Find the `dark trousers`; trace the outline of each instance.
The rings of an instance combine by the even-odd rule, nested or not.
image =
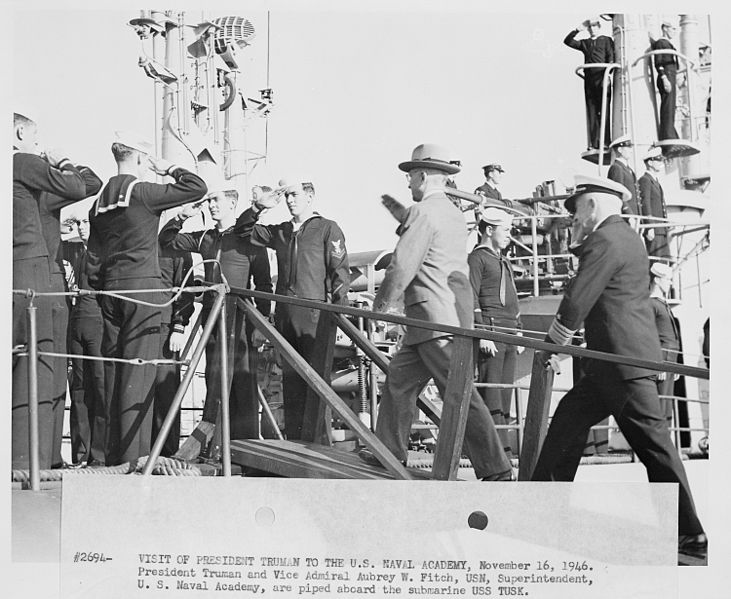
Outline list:
[[[497,349],[497,354],[493,356],[487,353],[477,352],[478,376],[478,382],[483,383],[513,384],[514,380],[517,353],[516,346],[502,343],[495,342]],[[514,393],[514,389],[481,388],[480,393],[495,425],[509,424],[512,399]],[[501,429],[498,433],[507,457],[512,458],[511,440],[514,436],[511,430]]]
[[[105,454],[107,466],[133,461],[150,453],[153,415],[152,410],[156,372],[156,366],[151,364],[140,365],[111,362],[105,362],[105,396],[110,398],[109,427]],[[153,360],[159,356],[161,308],[148,306],[104,295],[100,302],[104,324],[102,354],[106,357]],[[107,282],[105,290],[119,292],[126,289],[154,289],[162,287],[159,278],[142,278]],[[129,298],[155,303],[162,303],[164,297],[162,293],[155,291],[133,295]]]
[[[27,469],[29,465],[29,414],[28,357],[12,357],[12,469]],[[38,389],[39,454],[41,470],[51,468],[54,434],[53,395],[53,359],[39,356],[37,381]],[[13,261],[13,289],[32,289],[38,292],[46,292],[50,290],[50,277],[47,256]],[[36,319],[38,350],[49,352],[53,350],[53,330],[52,303],[48,297],[35,297],[32,302],[36,309]],[[13,294],[12,303],[12,338],[13,346],[26,345],[28,341],[28,334],[26,322],[26,309],[30,303],[30,298]]]
[[[104,363],[96,360],[86,360],[79,358],[72,358],[72,366],[70,384],[71,405],[70,418],[71,453],[73,462],[87,461],[105,463],[105,444],[107,424],[108,404],[106,400],[104,385]],[[76,318],[72,317],[69,322],[68,337],[68,354],[100,357],[103,332],[103,324],[101,316]]]
[[[416,398],[432,378],[444,400],[447,381],[453,348],[452,337],[442,337],[411,346],[404,345],[390,362],[379,408],[376,430],[376,435],[400,461],[406,461],[410,430],[416,413]],[[464,447],[471,460],[477,478],[496,476],[510,471],[511,466],[505,454],[492,418],[481,397],[473,387],[464,438]]]
[[[283,336],[309,364],[315,350],[315,340],[319,315],[319,310],[291,305],[279,305],[276,311],[276,327]],[[285,425],[285,432],[286,438],[292,440],[301,439],[308,386],[307,382],[298,375],[287,361],[282,358]]]
[[[657,391],[659,396],[674,396],[675,378],[673,373],[667,373],[664,380],[657,380]],[[661,406],[669,427],[672,423],[674,410],[674,400],[670,399],[661,399]],[[677,363],[679,355],[676,350],[667,353],[664,357],[665,361]]]
[[[61,453],[67,384],[68,379],[67,372],[68,359],[64,357],[54,358],[53,391],[53,404],[54,426],[52,456],[52,466],[59,467],[63,465]],[[50,300],[52,304],[53,334],[53,353],[67,353],[67,343],[66,339],[68,327],[69,309],[67,296],[51,296]],[[67,288],[63,273],[53,273],[50,278],[52,292],[66,292]]]
[[[676,139],[679,137],[675,128],[676,94],[676,69],[671,66],[665,66],[665,73],[671,85],[671,92],[666,92],[662,83],[661,77],[657,77],[657,86],[660,96],[660,114],[658,130],[658,134],[659,140],[672,139]]]
[[[176,364],[159,364],[156,370],[154,410],[151,442],[154,443],[157,437],[180,384],[180,366]],[[178,411],[160,454],[165,457],[172,457],[179,450],[180,427],[180,411]],[[171,328],[169,322],[162,322],[160,328],[160,350],[159,357],[163,359],[177,359],[177,352],[171,352],[169,346],[170,332]],[[164,320],[169,320],[169,314]]]
[[[251,369],[249,353],[249,333],[246,325],[245,310],[242,299],[228,296],[226,307],[227,324],[226,329],[229,403],[231,424],[230,433],[232,439],[259,439],[259,430],[258,400],[256,372]],[[207,392],[203,413],[203,420],[216,424],[221,402],[221,361],[219,328],[216,324],[206,347],[206,371],[205,376]]]
[[[587,73],[585,77],[584,90],[589,138],[589,143],[592,148],[598,149],[600,140],[602,99],[602,77]],[[607,94],[604,136],[604,145],[607,146],[611,141],[610,133],[611,113],[610,105],[611,89],[611,77],[607,90]]]
[[[586,374],[561,400],[553,416],[532,477],[533,481],[573,481],[589,428],[611,414],[633,450],[644,465],[650,482],[679,483],[679,501],[678,526],[679,534],[696,534],[704,531],[697,516],[685,471],[677,451],[673,444],[658,400],[655,381],[650,377],[623,381],[613,368],[599,374]]]
[[[646,247],[648,256],[653,256],[659,258],[672,258],[669,242],[670,242],[666,227],[661,229],[655,229],[655,236],[652,241],[646,240]],[[662,231],[659,234],[658,231]]]

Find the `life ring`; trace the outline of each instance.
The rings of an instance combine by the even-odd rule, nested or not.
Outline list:
[[[234,83],[228,75],[223,75],[224,84],[228,91],[225,101],[219,106],[219,111],[224,111],[228,109],[233,103],[236,96],[236,88]]]

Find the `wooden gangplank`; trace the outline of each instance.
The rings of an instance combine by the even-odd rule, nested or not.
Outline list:
[[[276,440],[251,440],[231,440],[231,462],[246,468],[250,468],[285,477],[296,478],[359,479],[393,479],[398,478],[384,468],[369,465],[362,461],[356,453],[343,451],[311,442]],[[431,474],[427,469],[406,468],[412,478],[419,480],[431,480]]]

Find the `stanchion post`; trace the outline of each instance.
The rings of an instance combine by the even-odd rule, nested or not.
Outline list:
[[[550,407],[554,375],[554,371],[545,365],[543,352],[534,352],[530,388],[524,423],[523,444],[520,452],[519,469],[519,481],[525,481],[530,480],[538,458],[548,427],[548,418]]]
[[[39,431],[38,412],[38,358],[37,335],[37,325],[36,318],[37,308],[32,302],[32,297],[31,302],[26,309],[28,337],[28,400],[29,424],[29,461],[30,487],[32,491],[40,491]]]
[[[224,293],[219,293],[215,301],[198,344],[195,349],[188,368],[178,389],[159,432],[142,472],[143,476],[151,474],[154,465],[162,450],[165,440],[169,433],[176,415],[180,408],[184,396],[195,374],[196,369],[214,327],[218,322],[218,317],[225,298]]]
[[[228,345],[226,319],[226,304],[223,300],[218,318],[219,328],[219,347],[221,366],[221,417],[222,465],[224,477],[231,477],[230,423],[229,396],[229,387],[230,383],[228,373]],[[220,297],[226,298],[223,292],[219,290]]]

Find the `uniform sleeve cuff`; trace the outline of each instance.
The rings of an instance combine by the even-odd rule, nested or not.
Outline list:
[[[173,331],[177,333],[184,333],[185,331],[185,326],[182,324],[177,324],[173,325]]]
[[[60,160],[57,166],[57,168],[61,169],[67,166],[71,165],[71,163],[69,159],[65,158],[61,160]]]
[[[555,318],[551,324],[548,333],[548,335],[555,344],[562,345],[567,345],[570,341],[575,331],[567,328],[563,325]]]

